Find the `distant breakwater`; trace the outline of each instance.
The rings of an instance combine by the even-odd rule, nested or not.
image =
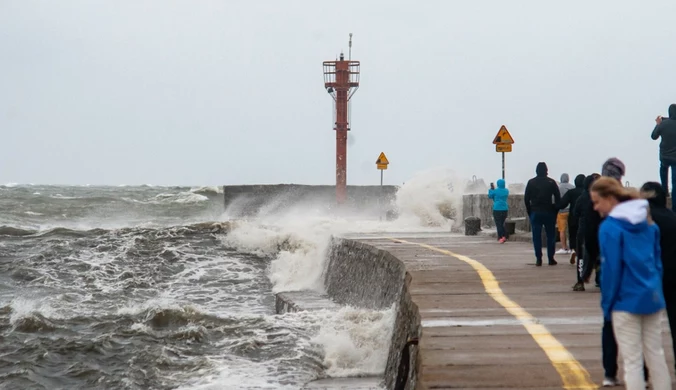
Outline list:
[[[322,185],[275,184],[277,185],[223,185],[223,200],[226,211],[231,218],[241,218],[255,215],[264,207],[269,212],[287,210],[293,207],[300,207],[305,206],[316,207],[324,210],[336,207],[336,197],[335,186]],[[390,185],[384,186],[347,186],[348,199],[341,209],[348,211],[363,213],[385,213],[394,209],[394,203],[398,187]]]

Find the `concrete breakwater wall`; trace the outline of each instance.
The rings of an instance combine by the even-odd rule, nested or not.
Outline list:
[[[384,377],[375,379],[389,389],[394,389],[404,354],[404,348],[409,340],[418,339],[423,335],[418,307],[413,303],[409,291],[410,277],[401,261],[388,252],[358,241],[340,238],[332,238],[327,260],[328,264],[325,273],[325,286],[327,297],[322,297],[313,292],[277,293],[277,312],[311,310],[316,307],[334,309],[336,305],[346,305],[377,310],[387,309],[393,306],[396,312],[391,341]],[[404,389],[411,390],[416,388],[421,362],[416,345],[408,348],[408,373]],[[309,384],[306,389],[316,388]]]
[[[223,185],[224,204],[227,211],[235,218],[244,217],[255,215],[264,207],[269,211],[283,210],[298,205],[309,205],[329,209],[336,206],[336,195],[335,186],[324,185],[277,184],[279,185]],[[347,192],[348,198],[344,208],[348,210],[360,212],[369,211],[386,211],[392,209],[398,186],[347,186]]]

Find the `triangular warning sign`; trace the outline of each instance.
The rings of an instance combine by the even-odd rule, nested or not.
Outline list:
[[[509,132],[506,127],[503,124],[495,137],[492,143],[496,145],[501,144],[515,144],[514,140]]]
[[[384,152],[381,152],[376,162],[376,164],[384,165],[388,165],[389,163],[389,162]]]

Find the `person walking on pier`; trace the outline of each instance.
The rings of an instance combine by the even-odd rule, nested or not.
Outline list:
[[[575,265],[576,261],[576,253],[583,253],[578,250],[578,241],[577,239],[579,223],[579,218],[575,215],[574,211],[578,200],[585,190],[584,183],[586,175],[580,174],[576,176],[574,181],[575,187],[565,192],[561,197],[561,203],[556,207],[560,210],[568,209],[568,217],[567,226],[568,224],[569,247],[571,252],[570,263]]]
[[[545,162],[539,162],[536,168],[536,177],[529,180],[525,189],[524,200],[527,213],[529,215],[532,228],[532,235],[536,260],[536,266],[542,266],[542,228],[544,227],[547,240],[547,253],[549,266],[558,264],[554,258],[556,237],[555,227],[557,212],[557,205],[560,201],[560,194],[558,185],[554,180],[548,177],[548,168]]]
[[[567,237],[568,223],[570,208],[567,206],[558,211],[556,223],[560,238],[561,248],[556,254],[571,254],[571,247],[568,246]],[[569,176],[566,172],[561,175],[561,182],[559,185],[560,196],[563,198],[567,192],[575,188],[575,186],[569,182]]]
[[[660,167],[660,178],[662,187],[667,195],[670,193],[668,182],[669,168],[671,168],[672,178],[672,191],[676,190],[676,175],[674,174],[676,170],[676,104],[671,104],[668,110],[669,117],[664,119],[661,115],[656,118],[656,125],[650,137],[654,140],[661,138],[659,149]],[[676,202],[672,202],[672,210],[676,211]]]
[[[605,320],[611,320],[624,364],[626,389],[631,390],[645,390],[643,363],[644,357],[651,374],[651,382],[653,390],[671,390],[671,381],[662,345],[661,321],[666,306],[662,289],[662,266],[660,244],[660,232],[649,216],[647,200],[639,199],[637,192],[622,187],[620,182],[610,177],[602,177],[592,185],[591,195],[595,210],[606,217],[599,228],[599,245],[602,258],[601,267],[601,304]]]
[[[599,278],[599,256],[600,254],[598,236],[598,230],[602,220],[602,216],[595,210],[590,196],[590,201],[585,205],[581,205],[586,208],[583,209],[584,227],[585,260],[583,263],[583,279],[586,284],[589,280],[592,272],[596,270],[596,284],[600,287]],[[613,178],[621,185],[621,180],[625,173],[625,166],[623,162],[617,158],[613,157],[605,161],[602,167],[602,171],[601,176]]]
[[[590,224],[590,213],[596,213],[593,209],[590,193],[591,187],[595,180],[596,180],[602,175],[595,173],[586,177],[583,182],[583,192],[578,199],[573,210],[573,217],[578,220],[578,228],[576,244],[577,260],[577,282],[573,287],[573,291],[585,291],[585,283],[591,275],[591,271],[595,263],[595,259],[591,259],[589,252],[587,250],[586,236],[587,225]],[[587,264],[591,262],[591,266]],[[595,242],[597,240],[594,236]],[[585,273],[589,271],[588,275]]]
[[[653,220],[660,230],[660,244],[662,265],[663,271],[662,284],[671,334],[674,353],[676,357],[676,242],[673,237],[676,237],[676,213],[667,208],[667,194],[660,183],[652,182],[647,182],[641,188],[641,197],[649,201],[650,213]]]
[[[508,209],[509,211],[508,202],[509,191],[505,186],[505,180],[500,178],[497,182],[497,189],[491,182],[488,194],[489,199],[493,200],[493,214],[497,232],[497,238],[500,243],[504,243],[506,239],[505,222],[508,215]]]

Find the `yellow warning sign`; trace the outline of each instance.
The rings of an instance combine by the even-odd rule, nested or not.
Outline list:
[[[512,152],[512,144],[496,144],[496,152]]]
[[[381,152],[376,162],[376,164],[381,165],[388,165],[389,163],[389,162],[384,152]]]
[[[511,145],[511,144],[515,143],[514,140],[509,132],[505,126],[503,124],[495,137],[493,141],[493,144],[497,145],[502,144],[507,144]]]
[[[386,164],[377,164],[377,169],[380,170],[387,170],[388,165]]]

